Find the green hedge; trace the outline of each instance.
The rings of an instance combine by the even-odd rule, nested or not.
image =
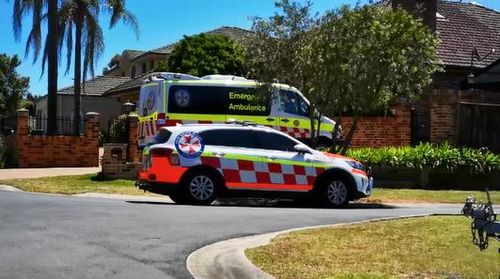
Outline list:
[[[367,148],[352,149],[348,151],[348,156],[356,159],[370,166],[401,167],[419,169],[435,169],[451,171],[467,171],[472,174],[486,174],[500,171],[500,155],[495,154],[483,149],[459,148],[453,147],[447,144],[438,145],[426,144],[421,144],[414,147],[405,146],[401,147]]]

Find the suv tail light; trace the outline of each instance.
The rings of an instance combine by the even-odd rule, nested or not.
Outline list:
[[[154,148],[150,151],[151,157],[167,157],[171,154],[173,150],[168,148]]]
[[[174,153],[173,154],[173,149],[167,148],[153,148],[150,153],[152,158],[168,158],[171,165],[179,165],[180,163],[179,155]]]

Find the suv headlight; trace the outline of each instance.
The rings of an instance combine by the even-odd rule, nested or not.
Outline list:
[[[364,165],[363,164],[356,161],[346,161],[352,168],[364,171],[366,171],[366,169]]]

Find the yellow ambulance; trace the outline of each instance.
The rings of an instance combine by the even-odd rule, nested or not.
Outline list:
[[[147,80],[141,87],[137,111],[139,115],[138,146],[143,147],[152,141],[158,129],[164,126],[174,126],[182,124],[216,124],[248,121],[256,124],[270,127],[288,134],[297,139],[307,143],[311,136],[311,122],[309,117],[310,103],[297,88],[282,84],[273,84],[267,87],[261,83],[241,77],[225,75],[210,75],[201,77],[175,73],[158,73]],[[319,144],[327,144],[333,139],[335,122],[326,116],[321,118]]]

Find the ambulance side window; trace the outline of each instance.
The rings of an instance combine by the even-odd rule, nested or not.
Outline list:
[[[287,137],[271,132],[258,132],[259,142],[260,147],[259,148],[272,150],[276,150],[293,152],[294,150],[294,146],[298,144],[298,143]]]
[[[293,91],[281,90],[280,89],[281,110],[287,113],[292,114],[304,116],[309,116],[309,106],[305,100],[300,95]]]
[[[258,139],[256,133],[252,131],[242,130],[220,129],[222,130],[210,130],[202,132],[200,134],[204,141],[205,145],[225,146],[230,147],[258,148]]]

